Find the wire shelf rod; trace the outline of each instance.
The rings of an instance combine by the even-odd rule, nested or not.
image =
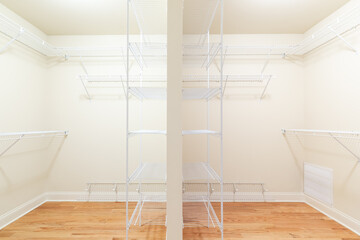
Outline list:
[[[19,142],[20,140],[25,139],[37,138],[41,137],[50,136],[66,136],[68,135],[68,131],[38,131],[36,132],[16,132],[4,133],[0,133],[0,142],[1,140],[5,140],[9,141],[9,140],[13,141],[7,148],[0,153],[0,157],[1,157]],[[15,138],[8,139],[3,139],[3,137],[17,137]]]
[[[341,131],[323,130],[319,130],[301,129],[282,129],[282,132],[283,134],[288,133],[293,133],[295,134],[302,133],[319,134],[317,133],[324,134],[330,134],[343,135],[347,135],[356,136],[360,137],[360,132],[354,131]]]
[[[52,135],[56,134],[61,135],[68,135],[68,131],[34,131],[30,132],[14,132],[4,133],[0,133],[0,137],[7,136],[19,136],[23,135],[24,137],[28,136],[37,135]]]
[[[338,139],[355,139],[360,141],[360,132],[340,131],[319,130],[296,129],[295,129],[282,129],[282,133],[284,134],[291,133],[296,135],[301,134],[311,136],[331,137],[332,138],[342,147],[358,160],[359,163],[360,161],[360,156],[353,151],[342,142]]]

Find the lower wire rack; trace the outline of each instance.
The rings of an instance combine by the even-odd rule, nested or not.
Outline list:
[[[195,183],[187,182],[183,184],[183,227],[203,227],[214,228],[218,227],[221,229],[220,213],[221,191],[221,185],[218,183]],[[130,183],[128,190],[129,212],[129,226],[159,225],[166,226],[166,183]],[[265,194],[266,191],[264,183],[223,183],[223,202],[266,202]],[[79,201],[104,202],[126,202],[126,183],[88,183],[85,193],[79,197]]]

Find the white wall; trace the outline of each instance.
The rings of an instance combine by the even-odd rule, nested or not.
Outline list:
[[[48,180],[48,191],[84,191],[87,182],[125,182],[126,123],[126,103],[123,91],[122,84],[94,84],[89,89],[92,100],[88,99],[78,75],[84,73],[78,58],[71,58],[67,61],[59,62],[55,59],[48,70],[47,75],[49,83],[48,93],[50,101],[48,104],[53,128],[66,128],[70,131],[61,153],[55,163]],[[149,129],[157,129],[166,130],[166,101],[144,101],[143,108],[143,125],[141,129],[140,116],[140,101],[134,97],[130,99],[130,130]],[[82,46],[117,45],[123,46],[126,38],[117,36],[96,37],[92,36],[54,36],[49,38],[52,43],[63,46],[69,44]],[[82,58],[89,74],[112,75],[120,74],[125,75],[123,58],[102,59]],[[149,162],[165,162],[166,156],[166,136],[143,136],[143,160]],[[138,166],[139,154],[138,155],[140,137],[131,137],[130,142],[130,174]],[[152,75],[166,74],[166,58],[153,61],[146,59]],[[136,74],[139,70],[136,62],[132,59],[131,73]],[[152,37],[165,41],[164,36]],[[115,86],[115,88],[105,86]]]
[[[50,125],[46,111],[46,96],[47,88],[45,75],[46,73],[46,61],[44,57],[16,43],[0,55],[0,86],[0,132],[34,131],[45,130],[49,130]],[[0,158],[0,215],[37,196],[43,193],[45,188],[48,171],[51,167],[52,161],[52,157],[48,151],[48,147],[53,139],[45,138],[44,139],[22,140]],[[0,153],[6,149],[14,141],[2,136],[0,139]],[[0,34],[0,46],[3,46],[10,40],[6,37]],[[9,16],[16,18],[12,13],[8,11],[0,5],[0,11]],[[36,32],[38,30],[28,25],[26,26]]]
[[[306,85],[305,98],[305,128],[314,129],[354,131],[360,131],[359,125],[360,117],[358,112],[360,98],[359,91],[360,85],[359,81],[360,77],[359,56],[346,47],[343,42],[336,40],[308,55],[305,59],[305,81]],[[360,176],[360,162],[331,138],[320,138],[308,137],[305,139],[306,145],[306,161],[334,169],[334,207],[343,212],[359,220],[360,220],[360,192],[359,188]],[[359,156],[360,154],[359,139],[350,140],[348,139],[341,139],[346,146]],[[360,49],[360,37],[359,33],[353,31],[343,36],[358,49]]]
[[[287,143],[280,131],[284,126],[293,126],[302,127],[304,123],[304,95],[303,69],[302,62],[285,60],[280,56],[272,57],[264,74],[273,74],[274,76],[269,85],[264,98],[261,102],[260,98],[263,87],[249,87],[249,84],[240,84],[228,83],[225,90],[224,103],[224,182],[256,182],[265,183],[270,192],[302,192],[302,159],[293,159]],[[302,35],[224,35],[225,45],[244,45],[259,46],[267,44],[281,45],[290,44],[301,39]],[[223,74],[255,74],[259,75],[268,56],[264,55],[245,59],[244,57],[226,57]],[[206,129],[206,102],[185,101],[183,109],[184,129]],[[184,138],[184,161],[206,161],[206,136],[189,136]],[[210,129],[219,130],[220,119],[219,110],[219,100],[215,99],[210,102]],[[219,161],[219,141],[217,137],[210,137],[210,146],[211,164],[218,172],[220,168]],[[191,74],[198,73],[206,75],[206,70],[198,71],[199,61],[196,66],[191,60],[185,63],[184,74]],[[218,74],[216,67],[212,67],[211,74]],[[187,36],[186,41],[191,42],[192,38]],[[219,64],[218,58],[215,65]]]

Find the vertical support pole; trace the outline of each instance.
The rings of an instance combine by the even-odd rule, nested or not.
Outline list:
[[[143,87],[143,74],[144,60],[142,54],[143,56],[143,33],[141,30],[140,34],[140,38],[139,57],[141,63],[140,72],[140,87]],[[139,159],[139,166],[142,167],[143,163],[143,154],[142,150],[143,142],[143,135],[140,135],[140,139],[139,150],[140,154]],[[143,129],[143,98],[141,98],[140,101],[140,113],[139,111],[140,119],[140,129]],[[142,200],[143,202],[142,196],[143,198],[142,191],[142,183],[140,179],[139,185],[140,205],[142,205]],[[139,226],[141,226],[142,218],[142,208],[140,208],[139,213]]]
[[[220,130],[221,136],[220,134],[221,142],[220,158],[221,162],[220,177],[221,184],[220,182],[221,192],[221,239],[223,240],[224,230],[223,203],[223,71],[224,53],[223,32],[223,22],[224,0],[220,0],[221,2],[221,10],[220,8],[221,14],[220,34],[221,50],[220,48],[221,53],[220,72],[221,76],[221,80],[220,87],[221,93],[220,113],[221,117],[220,122]]]
[[[207,85],[208,91],[210,88],[210,65],[209,67],[210,61],[210,31],[208,31],[207,34],[207,42],[208,46],[207,61],[208,68],[207,69]],[[210,226],[210,186],[209,179],[210,177],[208,172],[207,181],[207,187],[208,189],[207,198],[208,222],[208,229]],[[210,162],[209,143],[209,135],[207,135],[207,163],[209,166]],[[209,97],[207,100],[207,130],[209,130]]]
[[[129,46],[130,42],[129,35],[129,10],[130,0],[127,0],[127,32],[126,43],[127,47],[126,66],[126,240],[130,239],[129,238],[129,208],[128,210],[129,205],[128,200],[129,202],[129,148]]]
[[[183,0],[168,0],[167,3],[167,47],[168,45],[167,54],[167,239],[172,240],[182,240],[183,223],[182,214],[182,127],[182,119],[181,115],[182,103],[182,78],[183,58],[182,54],[183,24]]]

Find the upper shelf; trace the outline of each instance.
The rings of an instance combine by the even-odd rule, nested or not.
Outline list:
[[[332,22],[328,23],[316,31],[307,35],[303,41],[293,47],[293,48],[286,52],[287,55],[303,55],[334,39],[334,38],[338,37],[342,40],[349,46],[351,47],[345,39],[341,35],[351,30],[356,28],[360,23],[360,5],[358,5],[345,12],[340,16],[333,20]]]
[[[331,22],[325,24],[316,31],[305,34],[303,40],[297,44],[273,45],[268,45],[250,46],[245,44],[235,45],[224,45],[223,50],[224,56],[239,55],[256,55],[260,54],[273,55],[304,55],[324,44],[337,37],[341,39],[348,46],[358,53],[342,36],[345,33],[357,27],[360,23],[360,4],[348,10]],[[9,18],[0,13],[0,31],[10,38],[9,42],[0,48],[1,53],[15,41],[19,42],[46,56],[91,57],[126,57],[126,43],[116,46],[88,47],[56,47]],[[129,46],[132,54],[135,59],[140,59],[138,56],[142,55],[143,57],[150,56],[158,57],[167,55],[167,45],[164,43],[153,43],[145,41],[141,43],[132,42]],[[219,53],[220,43],[212,43],[209,49],[203,38],[206,34],[201,34],[199,41],[194,45],[184,45],[184,56],[207,56],[209,51],[210,56],[215,56]],[[202,26],[205,28],[200,32],[205,33],[212,23],[214,14],[218,8],[218,1],[214,1],[215,5],[206,12],[206,18],[202,19],[206,22]]]

